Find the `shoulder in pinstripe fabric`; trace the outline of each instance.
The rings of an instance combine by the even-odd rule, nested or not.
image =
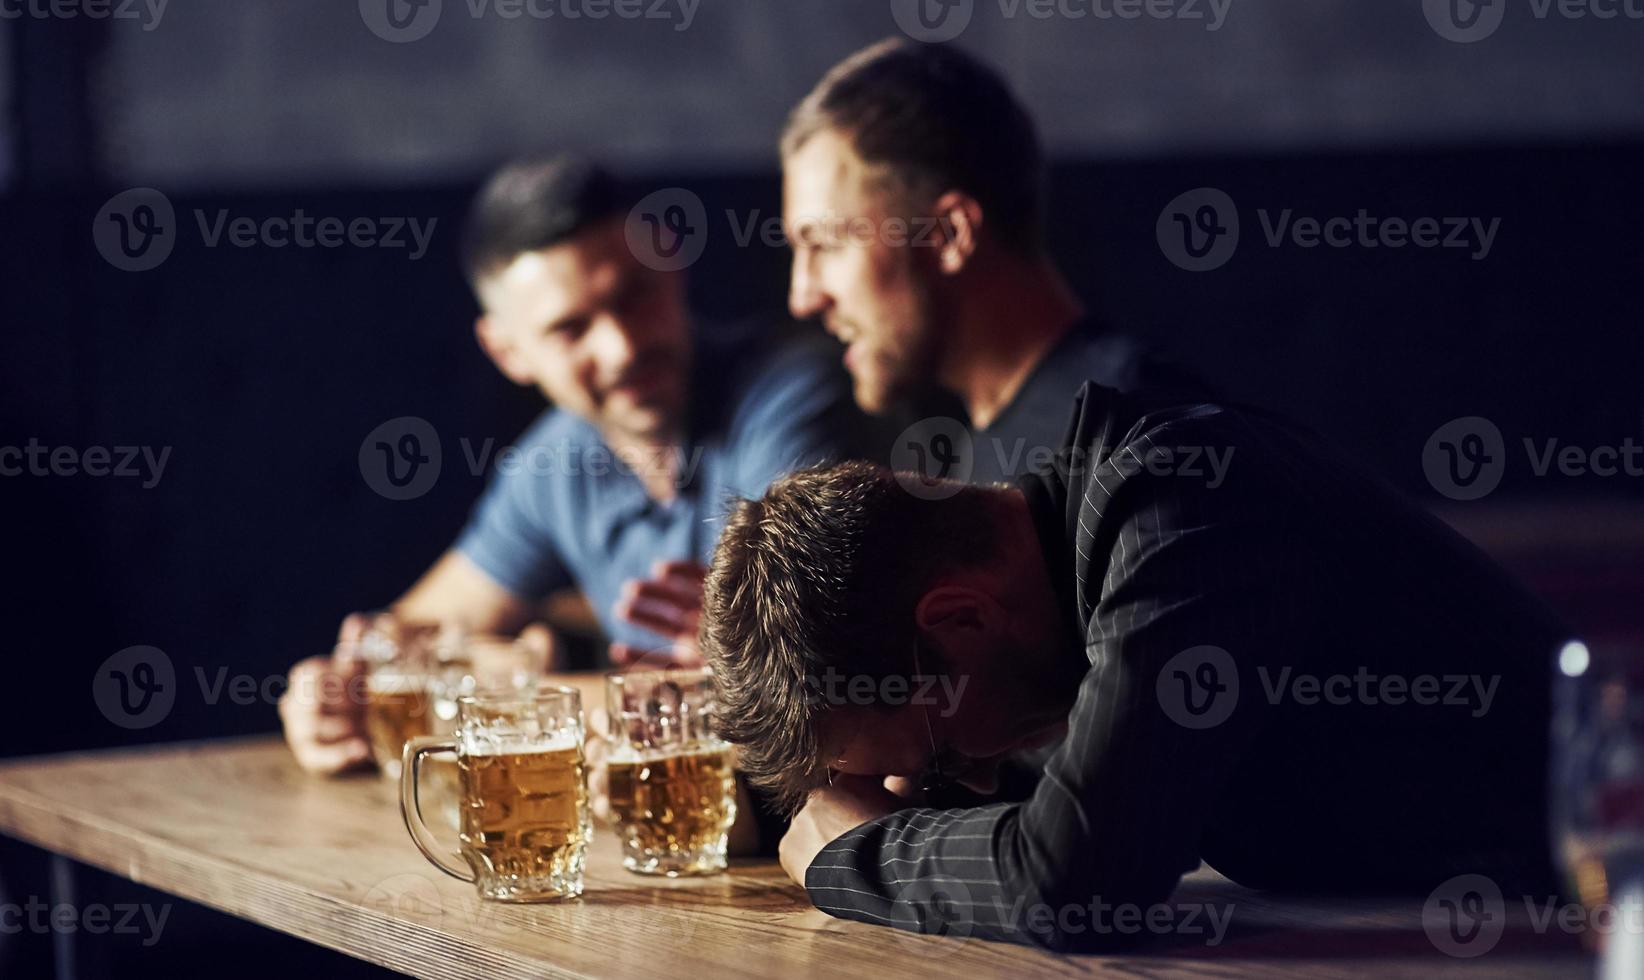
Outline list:
[[[1116,929],[1112,909],[1155,910],[1201,860],[1246,886],[1341,890],[1426,889],[1461,872],[1485,874],[1509,888],[1552,890],[1543,801],[1549,656],[1565,635],[1553,617],[1475,549],[1301,426],[1255,409],[1116,392],[1087,383],[1076,397],[1066,440],[1053,462],[1005,487],[965,487],[940,498],[908,493],[890,472],[861,462],[793,474],[732,514],[709,578],[703,639],[722,683],[727,731],[751,780],[776,792],[797,811],[782,847],[785,865],[825,912],[895,927],[1072,949],[1105,949],[1150,931]],[[1483,710],[1412,695],[1428,675],[1470,678],[1493,693]],[[927,689],[963,692],[953,705],[903,696],[931,673],[950,681]],[[858,679],[861,698],[816,698],[816,680]],[[1328,697],[1309,696],[1301,678],[1321,679]],[[1147,916],[1166,930],[1182,920]]]

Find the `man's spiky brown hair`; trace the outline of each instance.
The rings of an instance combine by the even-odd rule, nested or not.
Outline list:
[[[817,723],[825,709],[818,682],[831,671],[846,677],[881,677],[910,671],[915,607],[935,575],[959,565],[983,563],[997,557],[991,496],[1000,491],[967,486],[938,501],[909,494],[890,471],[868,463],[853,462],[800,471],[774,482],[762,499],[739,502],[728,518],[706,582],[701,639],[719,687],[721,735],[739,746],[738,767],[754,784],[772,792],[782,807],[795,810],[828,774]]]

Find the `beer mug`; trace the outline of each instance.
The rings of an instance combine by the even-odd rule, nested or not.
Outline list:
[[[435,646],[435,663],[427,680],[429,722],[422,734],[451,736],[456,732],[460,699],[482,689],[494,692],[506,689],[533,691],[540,682],[546,667],[548,650],[531,639],[472,633],[453,626],[442,630]],[[424,801],[424,813],[432,811],[440,815],[436,824],[454,831],[460,829],[461,795],[458,765],[454,757],[425,759],[419,789]]]
[[[610,674],[607,679],[610,747],[607,766],[610,815],[622,844],[624,866],[635,873],[673,876],[716,873],[726,868],[728,832],[736,816],[732,746],[713,735],[712,724],[716,706],[711,674],[704,668]]]
[[[458,699],[481,690],[493,691],[509,688],[525,690],[534,688],[546,671],[548,651],[528,638],[466,632],[454,626],[442,630],[436,644],[428,681],[429,705],[432,713],[431,730],[421,734],[449,734],[455,731]]]
[[[439,628],[433,624],[401,622],[388,613],[371,614],[370,623],[360,637],[358,653],[367,662],[365,717],[368,745],[381,774],[394,781],[400,777],[401,755],[405,743],[413,737],[431,733],[432,718],[428,687],[432,661],[432,650]]]
[[[541,684],[529,689],[484,690],[459,698],[456,733],[451,737],[419,736],[405,745],[401,781],[401,814],[414,843],[427,859],[449,875],[475,884],[482,898],[508,902],[532,902],[574,897],[582,893],[585,856],[591,825],[583,750],[584,730],[579,693],[574,689]],[[460,788],[460,863],[438,843],[424,821],[417,790],[422,758],[436,752],[456,755]]]

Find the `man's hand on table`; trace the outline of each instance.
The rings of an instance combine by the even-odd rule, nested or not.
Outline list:
[[[366,664],[360,652],[360,641],[371,623],[366,615],[354,614],[343,621],[334,655],[311,657],[296,664],[289,674],[287,687],[278,704],[284,736],[299,764],[310,772],[329,775],[368,764],[372,759],[366,737],[364,691]]]
[[[668,638],[669,646],[659,650],[645,650],[631,645],[618,643],[610,645],[610,656],[615,665],[654,669],[701,666],[704,661],[697,642],[706,567],[694,561],[664,561],[654,564],[650,579],[633,579],[626,583],[614,609],[617,618]]]
[[[792,880],[803,886],[807,870],[819,852],[829,843],[862,824],[908,807],[910,800],[890,791],[880,777],[834,774],[831,784],[813,791],[805,804],[794,817],[779,846],[780,862]]]

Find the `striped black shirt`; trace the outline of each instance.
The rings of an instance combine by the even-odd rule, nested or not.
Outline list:
[[[910,929],[1033,943],[1059,949],[1102,948],[1127,937],[1058,911],[1099,903],[1147,908],[1168,898],[1181,875],[1204,862],[1249,887],[1425,890],[1460,872],[1485,872],[1507,888],[1545,887],[1549,872],[1544,804],[1549,659],[1563,632],[1541,606],[1462,539],[1301,428],[1259,412],[1209,404],[1169,405],[1087,384],[1079,393],[1065,446],[1055,464],[1021,479],[1053,579],[1063,585],[1071,656],[1087,662],[1065,737],[1027,800],[956,809],[912,808],[864,824],[827,845],[809,867],[805,884],[816,906],[838,916]]]

